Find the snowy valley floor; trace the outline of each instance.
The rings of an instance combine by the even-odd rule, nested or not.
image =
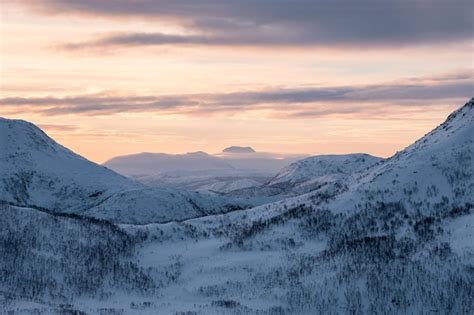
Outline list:
[[[409,221],[394,223],[405,216],[404,210],[394,208],[373,217],[334,216],[308,207],[291,208],[285,211],[270,208],[235,212],[230,214],[197,219],[181,223],[155,224],[142,226],[124,225],[119,227],[130,236],[132,251],[128,254],[119,249],[115,255],[121,256],[119,263],[113,256],[107,265],[122,264],[123,270],[98,267],[104,258],[98,258],[85,247],[106,251],[110,246],[93,237],[99,244],[77,244],[78,260],[86,259],[88,263],[74,262],[75,266],[63,266],[71,257],[44,257],[54,252],[53,246],[60,248],[73,242],[76,228],[82,234],[86,228],[100,237],[99,231],[84,225],[81,218],[67,219],[68,227],[54,226],[58,218],[36,213],[35,210],[13,207],[4,213],[10,212],[10,223],[25,224],[23,232],[35,239],[42,234],[41,228],[25,230],[29,219],[37,221],[40,215],[42,224],[70,231],[70,240],[58,234],[43,235],[43,241],[32,242],[37,248],[27,249],[28,256],[25,262],[42,264],[51,263],[50,259],[59,260],[59,264],[50,264],[54,269],[34,275],[28,275],[29,279],[43,276],[45,282],[35,292],[13,295],[3,294],[3,311],[15,314],[83,314],[195,314],[358,314],[371,313],[420,314],[428,310],[443,313],[469,314],[474,306],[473,294],[474,282],[474,246],[472,241],[474,226],[474,214],[470,211],[444,217],[445,227],[441,230],[437,219],[415,232],[415,228],[427,219],[421,219],[411,225]],[[372,221],[377,228],[379,236],[369,236],[366,232],[356,238],[344,239],[339,236],[354,229],[353,225]],[[60,276],[71,277],[69,285],[60,290],[47,278]],[[389,213],[396,213],[391,219],[395,226],[384,227],[381,218]],[[382,236],[396,228],[406,235]],[[85,283],[91,278],[95,279],[96,289]],[[117,229],[117,236],[109,236],[119,244],[115,237],[126,237]],[[98,228],[107,232],[108,226],[98,222]],[[28,299],[28,293],[44,298]],[[49,244],[58,235],[57,244]],[[101,276],[91,276],[96,270]],[[87,289],[92,297],[87,299]]]

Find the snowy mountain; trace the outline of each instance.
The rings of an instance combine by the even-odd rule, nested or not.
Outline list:
[[[54,211],[89,215],[98,218],[106,218],[115,222],[128,223],[164,222],[192,218],[211,213],[220,213],[249,206],[247,202],[214,195],[181,192],[170,189],[150,189],[144,185],[131,180],[104,167],[91,162],[60,145],[31,123],[18,120],[11,120],[0,118],[0,200],[16,205],[40,207]]]
[[[323,186],[309,193],[286,199],[272,206],[277,207],[324,203],[326,207],[337,213],[350,213],[355,211],[359,208],[364,208],[382,203],[398,203],[418,214],[432,213],[441,209],[456,207],[463,207],[474,203],[474,100],[472,100],[453,113],[442,124],[410,146],[387,159],[382,160],[372,157],[368,160],[373,165],[364,170],[366,162],[359,164],[362,170],[345,177],[344,182],[334,187],[334,185]],[[297,183],[300,175],[296,172],[298,163],[294,163],[269,183]],[[308,176],[310,182],[331,168],[323,168],[321,174],[314,171],[315,177]],[[330,163],[334,166],[338,164],[337,159]],[[344,160],[345,156],[339,156],[339,162]],[[306,160],[318,161],[317,157]]]
[[[44,208],[61,210],[80,211],[87,208],[117,192],[130,189],[137,189],[143,186],[134,182],[102,166],[97,165],[76,154],[55,142],[42,131],[31,123],[19,120],[11,120],[0,118],[0,199],[19,205],[33,205]]]
[[[268,181],[283,167],[300,158],[300,155],[289,156],[266,153],[256,152],[250,147],[240,147],[232,146],[215,155],[211,155],[203,152],[198,152],[182,154],[144,153],[116,157],[104,163],[105,166],[121,174],[136,180],[150,187],[172,188],[181,190],[225,193],[235,190],[261,186]]]
[[[222,152],[227,153],[256,153],[256,152],[253,148],[246,146],[248,147],[236,146],[232,146],[224,149]]]
[[[354,177],[347,192],[338,197],[333,207],[343,211],[349,211],[355,203],[369,203],[374,204],[378,202],[399,202],[410,211],[427,214],[436,212],[444,208],[463,207],[467,204],[474,204],[474,101],[472,100],[458,110],[454,112],[438,127],[402,151],[390,158],[379,163],[364,173]]]
[[[387,160],[358,156],[337,157],[334,163],[322,157],[309,159],[332,173],[346,174],[343,181],[322,186],[307,193],[250,209],[174,222],[139,225],[128,224],[114,225],[105,221],[78,216],[58,215],[39,209],[26,209],[3,204],[1,224],[7,228],[0,231],[0,252],[8,254],[0,257],[0,310],[51,313],[67,312],[138,314],[423,314],[471,314],[474,307],[474,116],[474,99],[448,117],[445,122],[412,145]],[[274,181],[297,183],[326,175],[311,167],[312,176],[305,177],[306,166],[294,165],[276,177]],[[345,160],[358,161],[359,168],[335,166]],[[50,265],[59,272],[52,272],[45,265]],[[365,169],[371,159],[374,164]]]
[[[315,156],[299,160],[282,169],[269,181],[263,185],[256,187],[247,187],[228,192],[231,196],[273,196],[282,199],[286,197],[299,195],[316,190],[328,185],[340,185],[345,184],[345,181],[354,174],[362,171],[372,166],[381,161],[381,159],[367,154],[350,154],[346,155],[325,155]]]
[[[337,177],[339,175],[346,176],[365,169],[379,162],[382,159],[366,154],[349,154],[347,155],[325,155],[315,156],[300,160],[291,164],[280,171],[267,185],[272,186],[280,185],[285,186],[297,186],[322,177],[325,176],[333,176]]]

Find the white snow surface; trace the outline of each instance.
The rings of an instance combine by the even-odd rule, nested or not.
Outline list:
[[[57,143],[49,137],[41,130],[32,124],[25,121],[0,118],[0,200],[11,202],[16,204],[33,205],[50,209],[65,209],[77,211],[88,208],[92,204],[117,192],[145,187],[143,185],[128,179],[104,167],[91,162]]]
[[[309,181],[313,181],[324,176],[340,176],[349,175],[364,170],[382,160],[381,159],[367,154],[348,154],[346,155],[322,155],[306,158],[293,163],[280,171],[267,185],[269,186],[286,184],[293,185],[301,185]]]

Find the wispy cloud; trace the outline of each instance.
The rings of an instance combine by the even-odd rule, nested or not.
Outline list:
[[[75,131],[79,129],[78,126],[73,125],[59,124],[38,124],[39,127],[44,130],[55,132],[68,132]]]
[[[386,1],[372,0],[349,1],[341,0],[247,0],[233,1],[211,0],[137,0],[133,1],[127,0],[104,1],[100,0],[25,0],[21,2],[47,14],[79,14],[90,17],[108,17],[112,18],[131,17],[145,18],[149,21],[164,20],[179,25],[193,34],[189,35],[154,33],[132,33],[110,34],[87,42],[69,43],[64,47],[72,49],[101,46],[120,46],[125,47],[159,45],[209,45],[232,46],[239,45],[262,46],[309,46],[307,45],[359,47],[412,45],[472,40],[473,36],[474,6],[470,0],[422,0],[418,1],[390,0]]]
[[[229,93],[168,95],[152,95],[138,96],[105,94],[83,95],[74,95],[63,97],[9,97],[0,99],[0,105],[8,107],[16,107],[20,112],[22,107],[26,110],[45,115],[79,114],[86,115],[103,115],[126,112],[152,112],[173,114],[200,115],[206,113],[233,113],[245,111],[262,110],[277,112],[280,117],[290,117],[324,116],[337,114],[344,115],[350,115],[370,112],[373,116],[386,110],[386,108],[379,108],[382,103],[386,106],[407,107],[417,108],[434,105],[452,100],[468,99],[473,96],[474,76],[470,70],[458,73],[421,78],[413,78],[383,84],[323,87],[287,88],[271,88],[253,91],[240,91]]]

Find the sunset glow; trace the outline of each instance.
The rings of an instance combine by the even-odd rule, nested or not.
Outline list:
[[[96,162],[102,162],[116,155],[147,151],[177,153],[202,150],[213,154],[230,145],[250,145],[258,151],[313,154],[363,152],[385,157],[403,148],[443,121],[446,115],[472,97],[474,89],[473,10],[468,1],[418,1],[412,6],[386,2],[362,1],[355,6],[323,1],[302,11],[295,2],[279,0],[272,7],[265,1],[255,1],[252,12],[250,1],[242,1],[241,8],[229,1],[218,7],[212,0],[195,1],[196,7],[183,1],[115,1],[113,11],[97,1],[37,0],[15,1],[1,0],[0,116],[28,120],[38,125],[61,143]],[[385,20],[383,35],[370,26]],[[370,17],[349,18],[355,12],[362,15],[371,10]],[[279,11],[289,12],[281,20]],[[437,18],[441,12],[446,23]]]

